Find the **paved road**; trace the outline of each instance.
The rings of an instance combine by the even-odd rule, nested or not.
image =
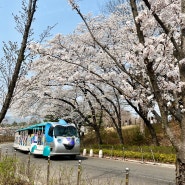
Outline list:
[[[175,167],[172,165],[153,164],[147,163],[143,164],[139,162],[128,161],[109,159],[94,157],[88,157],[78,156],[74,161],[66,157],[55,157],[51,159],[50,168],[50,177],[56,178],[56,177],[62,181],[64,185],[67,184],[76,184],[77,180],[78,168],[79,160],[81,160],[81,164],[82,174],[81,178],[85,184],[90,185],[88,184],[97,185],[101,184],[108,185],[125,185],[125,178],[126,176],[125,169],[128,168],[130,169],[129,176],[129,185],[175,185]],[[47,168],[48,162],[47,158],[41,157],[35,157],[31,155],[30,158],[32,168],[37,169],[36,175],[38,180],[46,183],[47,175]],[[28,163],[29,155],[16,150],[16,156],[27,165]],[[3,144],[1,147],[2,153],[6,154],[6,147],[9,155],[14,154],[14,149],[12,148],[12,144]]]

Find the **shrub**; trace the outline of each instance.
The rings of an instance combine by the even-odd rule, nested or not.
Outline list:
[[[10,185],[31,185],[30,183],[22,179],[17,175],[16,174],[16,166],[17,162],[14,157],[4,156],[2,156],[0,160],[0,185],[5,185],[3,184]]]

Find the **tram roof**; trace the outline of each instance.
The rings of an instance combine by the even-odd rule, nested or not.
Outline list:
[[[59,122],[45,122],[32,125],[31,125],[27,127],[21,128],[17,130],[16,131],[16,132],[28,130],[36,129],[40,129],[45,126],[45,125],[49,123],[54,126],[55,125],[70,126],[68,125],[75,126],[68,123],[61,119],[60,118]]]
[[[27,127],[22,128],[15,131],[23,131],[28,130],[37,129],[46,125],[48,122],[44,122],[42,123],[31,125]]]

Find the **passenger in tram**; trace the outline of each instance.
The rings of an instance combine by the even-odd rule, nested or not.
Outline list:
[[[37,144],[40,145],[41,145],[42,139],[41,131],[38,131],[38,140]]]

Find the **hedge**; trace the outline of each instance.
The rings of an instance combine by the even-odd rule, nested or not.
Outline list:
[[[107,149],[102,149],[104,157],[108,157],[121,158],[119,157],[126,159],[134,159],[138,160],[149,161],[165,163],[171,163],[169,164],[175,163],[176,159],[176,155],[172,153],[171,154],[167,153],[163,153],[157,152],[153,153],[151,149],[151,152],[132,151],[125,150],[127,151],[121,150],[123,151],[119,150]],[[93,154],[99,155],[98,154],[100,149],[93,149]],[[86,149],[88,154],[90,151],[90,149]]]

